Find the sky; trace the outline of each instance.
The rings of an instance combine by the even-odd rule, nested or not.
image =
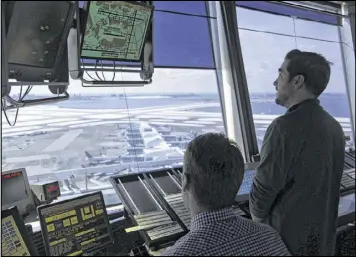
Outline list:
[[[294,20],[291,18],[245,9],[237,7],[238,23],[246,74],[250,93],[273,93],[275,90],[272,84],[278,74],[278,69],[282,62],[286,53],[295,48],[310,51],[314,51],[323,54],[327,59],[333,63],[331,70],[331,80],[325,93],[346,93],[340,46],[337,27],[320,23],[302,20]],[[139,88],[125,88],[126,93],[141,94],[145,93],[158,94],[191,93],[217,93],[217,84],[215,70],[156,69],[153,78],[153,83],[149,85]],[[68,90],[70,94],[98,94],[123,93],[125,89],[119,88],[88,88],[82,87],[81,82],[77,80],[71,80]],[[32,94],[39,94],[48,93],[47,87],[34,87]],[[351,29],[345,40],[348,45],[352,47]],[[115,78],[120,78],[129,79],[128,74],[117,74]],[[272,32],[286,35],[269,34],[265,32]],[[105,73],[105,77],[110,78],[112,74]],[[311,37],[319,40],[301,38],[302,37]],[[264,32],[249,31],[252,30],[266,31]],[[335,41],[331,42],[320,41],[320,40]]]

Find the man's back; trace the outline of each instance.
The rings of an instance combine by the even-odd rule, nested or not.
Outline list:
[[[276,120],[273,125],[278,129],[283,138],[283,147],[286,148],[282,165],[286,176],[286,186],[277,196],[272,206],[269,217],[266,222],[278,231],[289,249],[293,255],[334,255],[335,240],[338,212],[340,182],[343,170],[344,154],[344,137],[341,125],[321,107],[318,100],[313,100],[301,104]]]
[[[259,224],[249,220],[236,216],[231,208],[227,208],[218,211],[202,213],[193,218],[191,225],[191,230],[187,235],[182,238],[173,246],[166,251],[163,255],[168,256],[217,256],[246,256],[250,255],[255,256],[290,256],[290,255],[279,235],[275,230],[268,226],[263,224]]]

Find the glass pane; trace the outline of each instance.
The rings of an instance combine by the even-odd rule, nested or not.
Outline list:
[[[265,31],[290,35],[295,36],[294,30],[294,26],[293,21],[291,18],[283,16],[270,14],[264,12],[251,10],[239,7],[236,8],[237,16],[237,20],[239,28],[243,28],[255,30]]]
[[[278,69],[283,61],[286,54],[291,50],[296,48],[307,51],[311,51],[321,53],[329,60],[334,63],[331,69],[331,80],[325,92],[320,97],[321,103],[324,108],[340,122],[346,134],[350,136],[351,132],[350,114],[342,63],[340,47],[339,43],[325,42],[325,41],[269,34],[262,32],[248,31],[240,28],[239,31],[241,40],[242,50],[250,96],[257,138],[260,148],[267,128],[274,118],[285,113],[286,109],[275,104],[275,90],[273,83],[278,74]],[[303,36],[313,36],[318,39],[328,39],[337,38],[338,36],[334,26],[328,24],[331,28],[325,27],[323,23],[319,31],[307,31],[306,23],[303,22]],[[278,26],[284,27],[285,17],[280,17],[269,14],[266,14],[262,17],[255,17],[255,23],[264,24],[269,24],[269,28],[278,28]],[[320,25],[315,25],[314,22],[310,22],[311,28],[315,28]],[[248,24],[252,17],[246,17],[245,23]],[[239,16],[240,12],[238,8],[237,15]],[[275,30],[279,33],[281,28]]]
[[[344,72],[342,61],[341,50],[339,43],[326,42],[315,40],[299,38],[297,40],[299,50],[317,52],[323,55],[329,61],[333,63],[331,67],[331,75],[329,84],[324,92],[319,98],[323,107],[340,122],[344,130],[345,134],[350,136],[352,139],[352,134],[350,116],[350,110],[346,88]]]
[[[243,56],[245,67],[247,81],[249,89],[250,97],[258,145],[260,149],[262,144],[263,138],[268,126],[276,117],[285,113],[285,109],[275,103],[275,89],[273,83],[278,73],[278,69],[283,61],[286,53],[295,47],[295,42],[294,38],[269,34],[247,31],[239,29]],[[263,46],[261,46],[261,42],[263,42]]]
[[[330,25],[317,22],[302,20],[297,19],[295,20],[296,30],[296,34],[297,36],[306,37],[317,39],[327,40],[332,41],[339,42],[338,30],[338,26],[332,26]]]
[[[2,171],[22,167],[26,167],[30,181],[40,181],[50,179],[59,180],[63,199],[91,191],[102,190],[107,205],[117,204],[119,200],[108,180],[111,175],[142,171],[182,162],[183,153],[189,141],[199,134],[207,132],[224,132],[220,104],[217,88],[215,71],[211,70],[155,69],[152,84],[141,88],[84,88],[79,81],[71,81],[69,88],[70,100],[57,103],[20,109],[16,126],[10,128],[3,115],[2,132]],[[34,87],[28,97],[33,99],[51,95],[46,87]],[[12,97],[18,98],[19,88],[11,92]],[[8,111],[9,120],[13,121],[15,112]],[[105,73],[106,79],[110,80],[113,74]],[[121,78],[129,79],[130,75]],[[95,72],[91,76],[96,77]]]
[[[345,32],[344,34],[345,38],[343,39],[343,43],[347,44],[350,49],[351,49],[355,48],[353,46],[352,33],[351,28],[350,21],[349,19],[345,19],[343,23],[343,29]]]
[[[294,7],[281,4],[272,3],[271,1],[236,1],[237,6],[245,7],[267,12],[286,16],[291,17],[296,17],[304,19],[321,22],[336,25],[337,23],[337,18],[336,16],[318,12],[313,11]]]

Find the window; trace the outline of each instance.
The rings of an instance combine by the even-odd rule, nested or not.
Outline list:
[[[117,204],[119,200],[108,180],[111,175],[142,171],[182,162],[183,155],[189,141],[199,134],[207,132],[224,132],[212,47],[204,2],[195,1],[184,3],[165,1],[155,3],[154,24],[154,52],[155,70],[152,84],[141,88],[83,88],[80,81],[71,81],[68,92],[71,96],[68,101],[20,109],[16,126],[10,127],[3,118],[2,130],[3,142],[2,171],[25,166],[30,181],[38,181],[50,179],[60,180],[62,199],[75,196],[83,192],[102,190],[107,205]],[[47,87],[34,87],[26,98],[36,98],[50,94]],[[114,74],[97,72],[99,76],[110,80]],[[11,90],[13,97],[18,98],[19,88]],[[116,73],[116,78],[128,79],[125,74]],[[9,120],[13,120],[15,111],[8,111]]]
[[[295,48],[308,51],[314,51],[323,54],[327,59],[333,63],[330,82],[326,90],[320,97],[321,105],[340,122],[346,135],[351,135],[350,111],[349,107],[344,74],[337,27],[332,25],[318,23],[316,22],[290,18],[273,14],[264,13],[237,7],[237,17],[242,50],[246,74],[250,95],[257,139],[260,148],[267,128],[274,118],[285,113],[285,109],[275,104],[275,89],[272,82],[276,79],[278,69],[283,61],[286,53]]]
[[[3,153],[2,158],[3,170],[26,167],[30,182],[51,179],[60,180],[62,199],[78,195],[82,192],[102,190],[107,205],[117,204],[119,200],[108,180],[110,175],[144,171],[143,163],[147,163],[146,168],[162,167],[181,162],[187,143],[197,135],[209,131],[224,132],[215,72],[214,70],[172,69],[155,69],[153,84],[140,88],[82,88],[80,81],[71,81],[69,88],[70,100],[62,102],[24,108],[20,109],[16,126],[11,127],[7,124],[4,115],[2,125]],[[50,94],[47,87],[34,87],[28,97],[37,98]],[[9,120],[13,122],[15,111],[8,111]],[[19,87],[11,93],[15,100],[18,96]],[[111,78],[109,74],[104,74],[106,78]]]

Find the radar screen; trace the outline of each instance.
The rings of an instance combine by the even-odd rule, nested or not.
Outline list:
[[[35,249],[26,229],[23,221],[20,217],[19,213],[16,207],[10,208],[12,209],[2,211],[1,238],[1,256],[37,256],[37,251]]]
[[[153,7],[134,1],[88,1],[88,14],[83,35],[81,55],[82,58],[87,58],[104,60],[139,61],[141,57],[143,46],[145,42],[147,33],[152,19]]]
[[[86,255],[94,252],[104,247],[113,242],[113,238],[101,191],[96,193],[85,195],[77,198],[39,207],[38,210],[46,252],[50,256],[69,256]]]

